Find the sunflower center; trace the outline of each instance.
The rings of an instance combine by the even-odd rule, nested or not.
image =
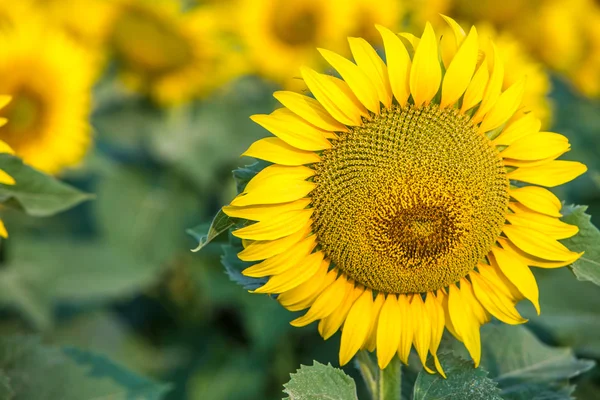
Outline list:
[[[318,20],[318,16],[313,10],[308,8],[300,9],[295,9],[286,3],[282,3],[280,7],[277,8],[278,12],[274,13],[273,27],[273,31],[276,37],[289,46],[305,46],[314,42],[317,34]]]
[[[0,138],[16,149],[24,142],[28,142],[32,140],[32,136],[40,132],[44,122],[44,102],[34,91],[23,88],[12,92],[11,100],[2,112],[3,117],[8,119],[7,125],[0,130]]]
[[[112,34],[112,42],[118,56],[131,68],[150,75],[161,75],[169,73],[183,65],[187,65],[193,58],[193,51],[188,41],[177,31],[177,27],[150,11],[139,7],[127,6],[114,22]]]
[[[394,107],[340,136],[331,149],[324,151],[314,179],[318,186],[311,194],[314,211],[314,228],[321,247],[334,264],[351,278],[369,288],[388,293],[420,293],[442,288],[467,275],[489,251],[502,229],[508,204],[508,180],[500,157],[488,138],[480,134],[467,116],[434,105],[426,107]]]

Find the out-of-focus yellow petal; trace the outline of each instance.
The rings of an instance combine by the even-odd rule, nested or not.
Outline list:
[[[492,253],[498,265],[506,277],[510,280],[526,299],[532,302],[538,314],[540,313],[539,296],[539,291],[535,277],[527,265],[518,257],[513,256],[513,254],[508,251],[495,246],[492,246]]]
[[[509,191],[509,195],[525,206],[540,213],[555,217],[561,217],[560,211],[561,207],[561,202],[553,193],[546,189],[535,186],[525,186],[525,187],[510,189]]]
[[[319,319],[325,318],[333,312],[342,302],[346,296],[347,291],[353,290],[354,284],[345,279],[343,275],[340,276],[320,294],[305,315],[291,321],[291,325],[298,327],[305,326]]]
[[[311,228],[312,223],[310,220],[306,225],[295,233],[279,239],[268,241],[251,241],[242,251],[237,254],[241,261],[254,261],[263,260],[274,256],[284,252],[304,238],[311,232],[312,226]]]
[[[523,79],[511,85],[511,86],[501,94],[491,109],[485,116],[479,128],[480,131],[484,133],[490,131],[499,127],[511,118],[521,105],[525,88],[525,80]]]
[[[373,312],[373,295],[371,290],[367,289],[363,293],[353,304],[345,320],[341,337],[339,359],[340,365],[344,365],[350,361],[366,340],[368,335],[370,326],[365,322],[371,319]]]
[[[288,91],[276,91],[273,95],[277,100],[295,114],[308,122],[318,128],[326,131],[339,132],[345,132],[348,130],[346,126],[332,117],[318,101],[310,97]]]
[[[0,153],[5,154],[9,154],[14,155],[15,153],[13,149],[5,142],[1,140],[0,141]],[[1,126],[4,124],[0,125]]]
[[[577,253],[572,252],[562,244],[541,232],[527,227],[511,225],[504,225],[503,231],[511,242],[528,254],[548,260],[555,261],[567,261],[577,257]]]
[[[377,30],[381,33],[384,44],[389,79],[392,92],[398,103],[402,108],[406,103],[410,95],[409,76],[411,65],[411,61],[407,51],[400,38],[394,33],[388,29],[380,25],[376,25]]]
[[[4,171],[5,170],[0,169],[0,184],[8,185],[12,185],[16,184],[16,182],[14,178]]]
[[[380,369],[383,369],[387,366],[398,350],[400,339],[402,326],[401,322],[402,318],[407,318],[407,315],[401,315],[401,311],[396,294],[388,294],[380,311],[377,329],[377,358]]]
[[[373,48],[367,41],[361,38],[348,38],[349,44],[356,63],[369,78],[376,89],[380,101],[387,108],[391,107],[392,101],[392,94],[387,67]]]
[[[460,47],[450,64],[443,79],[442,90],[442,94],[440,108],[443,108],[454,105],[465,92],[475,71],[479,49],[476,27],[472,27],[469,34]]]
[[[282,293],[298,286],[306,281],[316,274],[322,264],[324,257],[323,253],[320,250],[319,252],[313,253],[306,257],[302,263],[302,268],[291,268],[280,274],[272,276],[265,285],[254,290],[254,293],[267,293],[271,294],[276,293]]]
[[[555,160],[547,163],[530,167],[522,167],[508,173],[507,176],[509,179],[547,187],[554,187],[563,184],[572,180],[586,172],[587,168],[584,164],[573,161]]]
[[[266,137],[255,142],[241,155],[255,158],[282,165],[295,166],[317,163],[322,161],[317,153],[310,151],[300,150],[295,147],[291,146],[284,141],[276,137]]]
[[[429,22],[427,22],[422,36],[414,55],[410,73],[410,91],[413,97],[415,105],[419,106],[425,104],[429,104],[440,88],[442,73],[439,61],[437,39],[433,28]]]
[[[280,274],[302,263],[317,245],[315,235],[311,235],[301,241],[295,246],[285,252],[263,261],[243,270],[242,274],[246,276],[258,278],[263,277]]]
[[[374,113],[379,114],[380,104],[376,88],[372,83],[368,76],[356,65],[347,59],[334,52],[324,49],[318,49],[321,54],[332,67],[337,70],[340,75],[348,85],[356,97],[366,108]]]
[[[412,345],[414,330],[409,297],[401,293],[398,297],[398,304],[400,308],[400,316],[401,330],[400,339],[397,353],[400,359],[404,364],[408,365],[408,359]]]
[[[7,238],[8,238],[8,233],[4,223],[0,218],[0,237]]]
[[[318,73],[310,68],[302,67],[301,72],[303,79],[310,90],[315,97],[328,112],[332,116],[338,121],[345,125],[352,126],[358,126],[362,124],[361,117],[366,115],[366,110],[362,109],[358,106],[359,102],[351,97],[340,87],[343,81],[339,82],[332,77]]]

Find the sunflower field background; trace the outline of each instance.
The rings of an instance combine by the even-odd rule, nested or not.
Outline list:
[[[600,5],[597,1],[387,0],[0,0],[0,169],[1,233],[0,252],[0,399],[31,400],[151,399],[194,400],[297,399],[388,399],[600,399],[600,273],[600,118]],[[280,89],[308,93],[298,71],[304,65],[331,72],[316,48],[327,48],[349,57],[348,36],[365,38],[379,51],[383,46],[374,25],[421,34],[427,20],[437,27],[443,25],[442,13],[493,37],[514,74],[505,76],[505,88],[526,75],[526,96],[542,120],[543,129],[567,136],[571,144],[570,159],[587,164],[588,173],[554,191],[564,202],[564,220],[579,226],[582,236],[571,239],[574,250],[587,252],[574,269],[535,270],[540,290],[541,316],[527,303],[519,311],[531,320],[523,327],[490,323],[482,329],[483,364],[477,370],[449,336],[442,341],[448,379],[425,373],[417,361],[405,368],[396,393],[374,393],[371,385],[381,373],[371,359],[338,368],[339,333],[324,342],[313,325],[298,330],[289,324],[296,316],[265,295],[249,295],[219,220],[209,229],[215,214],[237,194],[236,186],[245,182],[252,159],[238,156],[267,132],[249,117],[267,113],[280,106],[272,94]]]

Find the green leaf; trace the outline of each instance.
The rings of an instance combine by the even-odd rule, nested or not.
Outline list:
[[[357,399],[356,386],[352,378],[348,376],[340,369],[314,361],[313,366],[307,366],[301,365],[300,369],[294,374],[291,374],[291,379],[285,386],[284,392],[289,395],[288,400],[348,400]]]
[[[10,400],[14,399],[15,394],[10,384],[10,378],[0,371],[0,399],[5,400]]]
[[[38,399],[43,400],[85,400],[103,398],[130,400],[136,399],[151,400],[160,400],[169,389],[168,385],[160,384],[136,375],[100,356],[80,350],[70,349],[62,350],[58,348],[43,346],[37,337],[19,336],[0,337],[0,369],[8,379],[16,400]]]
[[[228,216],[220,209],[210,225],[202,224],[194,228],[188,229],[186,232],[195,238],[199,242],[198,246],[191,251],[195,252],[199,251],[222,233],[227,231],[236,224],[236,220]]]
[[[92,195],[80,191],[48,175],[38,171],[27,165],[23,164],[22,160],[17,157],[7,154],[0,154],[0,169],[4,170],[15,179],[16,185],[0,185],[0,201],[6,202],[6,205],[20,209],[33,216],[43,217],[50,216],[73,207],[82,202],[92,199]]]
[[[267,278],[254,278],[248,277],[242,274],[241,271],[252,265],[239,259],[237,255],[242,249],[232,245],[223,245],[223,256],[221,257],[221,261],[230,279],[241,286],[246,290],[254,290],[266,283]]]
[[[442,366],[447,376],[447,380],[438,374],[430,374],[423,370],[419,374],[416,381],[414,389],[414,400],[434,400],[438,399],[451,400],[501,400],[498,389],[495,382],[488,377],[488,372],[482,368],[474,368],[472,362],[460,358],[450,353],[440,353],[439,356]]]
[[[529,384],[524,388],[519,388],[519,390],[515,392],[503,392],[503,398],[506,400],[573,400],[572,394],[574,391],[574,386],[553,387],[549,385],[537,384]]]
[[[600,286],[600,231],[591,223],[591,216],[585,213],[587,206],[576,206],[572,205],[563,207],[562,211],[563,216],[562,221],[579,227],[579,233],[573,237],[562,241],[570,250],[578,252],[585,252],[585,254],[572,264],[572,268],[578,279],[582,281],[589,281]]]

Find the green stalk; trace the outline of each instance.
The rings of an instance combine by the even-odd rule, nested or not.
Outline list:
[[[356,357],[356,362],[370,394],[372,400],[401,400],[401,383],[402,373],[400,361],[397,357],[394,357],[387,367],[383,371],[379,368],[374,357],[364,350],[358,353]]]

